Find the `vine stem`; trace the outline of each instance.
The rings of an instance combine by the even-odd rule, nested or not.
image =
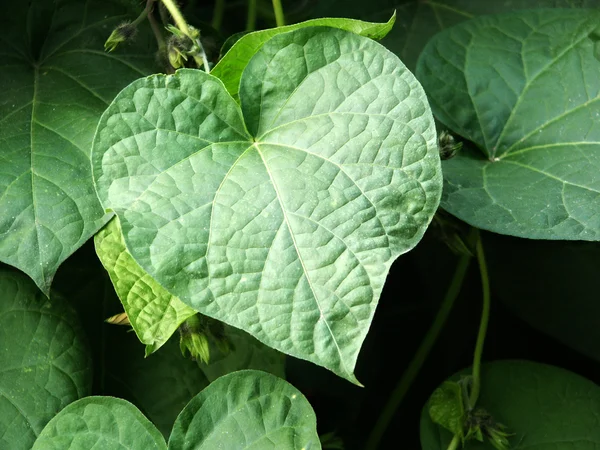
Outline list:
[[[433,322],[408,367],[404,372],[378,419],[378,420],[369,437],[366,446],[366,450],[376,450],[399,405],[401,403],[428,356],[436,341],[447,319],[455,301],[460,291],[471,260],[471,255],[461,255],[458,263],[447,291]]]
[[[479,397],[481,386],[481,361],[489,320],[491,305],[490,287],[489,282],[489,277],[481,238],[478,233],[476,245],[476,255],[479,266],[481,278],[483,299],[483,304],[481,318],[474,354],[472,370],[472,384],[469,397],[469,404],[470,410],[474,408]]]
[[[285,25],[285,19],[283,10],[281,2],[281,0],[272,0],[273,8],[275,16],[276,22],[277,27],[281,27]]]
[[[256,26],[257,8],[257,0],[248,0],[248,9],[247,14],[246,31],[250,32],[255,30]]]
[[[191,38],[191,33],[187,23],[184,18],[179,9],[173,0],[161,0],[162,2],[169,12],[178,28],[187,36]]]
[[[460,439],[458,435],[454,435],[453,439],[452,440],[447,448],[447,450],[455,450],[457,449],[460,442]]]
[[[220,30],[224,14],[225,6],[225,0],[215,0],[215,4],[214,9],[212,23],[213,28],[218,31]]]

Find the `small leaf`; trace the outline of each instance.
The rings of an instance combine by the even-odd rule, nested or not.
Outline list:
[[[132,404],[126,401],[112,397],[88,397],[70,404],[48,423],[36,441],[32,450],[79,450],[88,449],[133,450],[166,450],[167,447],[163,437],[153,424]]]
[[[114,218],[101,230],[97,233],[94,239],[97,254],[108,273],[134,330],[140,341],[147,346],[147,355],[160,348],[186,319],[197,312],[183,303],[164,289],[147,273],[136,262],[126,248],[121,231],[118,219]]]
[[[104,208],[114,210],[120,221],[125,245],[134,260],[170,293],[203,314],[244,330],[264,343],[285,353],[315,362],[356,383],[354,367],[392,261],[418,244],[437,207],[442,184],[435,128],[423,90],[398,59],[374,41],[340,30],[314,26],[278,35],[261,48],[243,72],[240,94],[243,113],[218,79],[199,70],[181,70],[171,76],[154,76],[136,81],[120,93],[101,119],[94,142],[93,167],[96,186]]]
[[[242,450],[246,449],[261,450],[303,449],[320,450],[321,446],[316,430],[316,418],[310,405],[304,396],[290,384],[272,375],[259,371],[245,370],[221,377],[192,399],[178,417],[169,440],[169,450],[200,450],[229,449]]]
[[[600,444],[600,416],[597,409],[600,404],[600,387],[585,378],[560,368],[537,363],[522,361],[499,361],[482,365],[481,393],[477,404],[490,413],[498,426],[493,437],[496,445],[506,445],[505,438],[509,442],[512,450],[537,448],[542,449],[567,450],[593,448]],[[431,422],[427,406],[422,410],[420,435],[422,450],[446,450],[454,435]],[[484,444],[473,441],[466,442],[464,450],[491,450],[495,448],[487,437],[482,436]],[[462,374],[456,374],[451,380],[458,380]]]
[[[454,434],[463,435],[464,428],[465,412],[463,401],[462,389],[459,383],[450,381],[446,381],[434,391],[429,401],[429,414],[432,421],[437,424],[443,427]]]
[[[329,18],[315,19],[291,25],[252,32],[239,37],[223,57],[211,71],[212,75],[221,79],[228,91],[234,98],[238,99],[240,81],[244,70],[252,58],[268,40],[279,34],[308,27],[324,26],[344,30],[373,39],[383,39],[392,28],[396,19],[395,11],[387,23],[373,23],[343,18]]]
[[[14,271],[0,270],[0,449],[29,450],[47,422],[66,405],[88,394],[91,388],[91,358],[76,314],[62,298],[53,294],[51,300],[47,299],[25,275]]]
[[[437,118],[456,133],[473,142],[476,146],[468,146],[455,157],[443,163],[445,184],[441,207],[473,226],[504,234],[537,239],[600,240],[600,136],[600,61],[595,58],[593,36],[600,20],[598,10],[545,10],[541,9],[478,18],[444,31],[430,41],[419,60],[417,73],[427,92]]]

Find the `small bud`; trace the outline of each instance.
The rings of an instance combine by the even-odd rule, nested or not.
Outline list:
[[[179,48],[170,45],[168,49],[168,56],[169,62],[173,68],[178,69],[184,67],[188,59],[186,54],[182,52]]]
[[[121,43],[128,41],[134,38],[137,33],[137,29],[136,26],[127,22],[120,25],[114,29],[109,37],[106,41],[104,45],[105,51],[110,52],[114,51]]]
[[[126,312],[122,312],[124,313],[117,314],[106,319],[105,322],[106,322],[113,325],[131,325],[130,321]]]
[[[180,349],[183,355],[187,356],[188,352],[192,360],[208,363],[210,359],[210,348],[207,333],[207,327],[205,322],[203,322],[203,316],[197,314],[187,319],[179,328],[180,334]]]
[[[463,144],[462,142],[456,142],[454,137],[447,131],[443,130],[439,135],[438,142],[440,157],[443,161],[451,158],[455,156],[458,151],[462,148]]]

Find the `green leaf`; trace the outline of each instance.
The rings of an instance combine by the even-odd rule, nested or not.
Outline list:
[[[202,313],[247,331],[264,343],[293,356],[315,362],[354,382],[353,369],[391,263],[418,243],[438,204],[441,181],[435,129],[423,90],[397,58],[374,41],[344,31],[321,27],[302,29],[276,36],[261,48],[244,71],[240,91],[243,113],[218,79],[200,71],[182,70],[171,76],[154,76],[136,81],[121,92],[102,117],[95,137],[92,160],[96,187],[104,207],[118,214],[127,248],[137,263],[168,291]]]
[[[53,295],[51,300],[47,299],[26,276],[13,271],[0,270],[0,448],[14,450],[29,450],[47,422],[60,410],[68,404],[89,393],[91,386],[91,361],[76,314],[61,297]]]
[[[418,58],[428,41],[440,31],[480,15],[503,13],[521,9],[546,8],[588,8],[600,6],[600,0],[504,0],[500,1],[464,0],[368,0],[320,0],[314,12],[315,16],[341,15],[373,21],[383,20],[396,9],[398,17],[395,26],[381,43],[398,55],[410,70],[414,70]]]
[[[88,397],[70,404],[48,423],[35,443],[32,450],[75,450],[92,449],[129,450],[156,450],[167,449],[165,441],[157,429],[135,406],[124,400],[111,397]]]
[[[462,389],[460,384],[456,382],[446,381],[434,391],[429,401],[429,415],[432,421],[448,430],[453,434],[460,434],[462,437],[465,410],[464,410]]]
[[[441,207],[471,225],[503,234],[539,239],[600,240],[600,185],[600,61],[594,56],[599,34],[600,12],[593,10],[536,10],[479,18],[442,32],[429,43],[419,60],[417,72],[429,96],[435,115],[450,129],[477,145],[478,149],[468,146],[455,157],[443,163],[445,185]]]
[[[315,19],[291,25],[248,33],[238,39],[231,47],[224,56],[211,71],[212,75],[221,79],[228,91],[234,98],[238,98],[242,73],[252,58],[268,40],[279,34],[303,28],[322,26],[344,30],[373,39],[381,39],[391,30],[396,19],[395,11],[391,18],[385,23],[373,23],[350,19],[340,18],[329,18]]]
[[[118,219],[114,218],[96,235],[94,240],[98,256],[109,274],[114,287],[126,311],[131,324],[140,341],[146,345],[146,354],[148,355],[160,348],[171,336],[182,322],[197,312],[183,303],[164,289],[146,272],[137,264],[126,248],[121,231]]]
[[[477,405],[492,415],[495,421],[504,424],[509,433],[514,433],[509,439],[512,450],[537,448],[559,450],[568,450],[594,448],[600,444],[600,416],[597,411],[600,400],[600,388],[589,380],[560,368],[537,363],[522,361],[502,361],[482,365],[482,389]],[[421,414],[421,438],[422,450],[446,450],[452,438],[452,434],[431,422],[426,405]],[[464,446],[465,450],[492,450],[495,448],[488,442],[482,443],[471,441]],[[457,380],[461,375],[457,374],[451,378]]]
[[[117,92],[135,78],[152,72],[154,56],[144,33],[140,33],[134,46],[126,49],[129,54],[105,54],[103,44],[113,27],[128,17],[135,18],[136,10],[128,11],[119,5],[123,2],[66,0],[54,11],[55,1],[49,0],[17,3],[9,0],[1,0],[0,5],[0,90],[2,94],[0,101],[0,206],[0,260],[26,272],[47,295],[53,278],[59,265],[88,239],[107,221],[93,188],[89,158],[93,134],[101,114]]]
[[[174,426],[169,442],[169,450],[211,450],[215,449],[248,450],[289,450],[320,450],[321,446],[316,430],[316,418],[311,406],[303,395],[290,384],[272,375],[259,371],[245,370],[221,377],[194,398],[180,414]]]

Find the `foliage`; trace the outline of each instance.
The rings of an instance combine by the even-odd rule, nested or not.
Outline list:
[[[0,0],[0,355],[0,449],[223,449],[417,448],[426,450],[547,448],[584,450],[600,444],[597,329],[597,268],[600,233],[600,16],[598,0],[509,0],[495,3],[470,0],[315,0],[308,2],[265,0],[198,2],[111,0]]]

